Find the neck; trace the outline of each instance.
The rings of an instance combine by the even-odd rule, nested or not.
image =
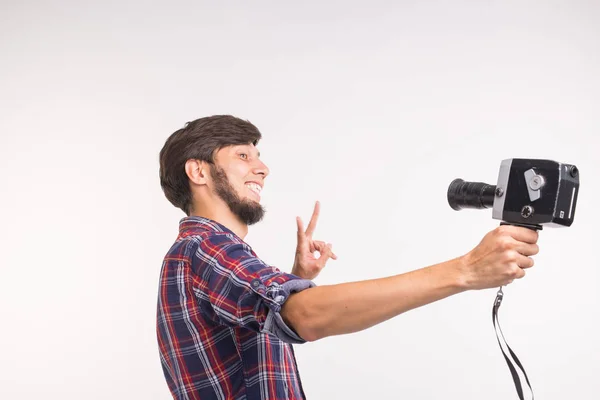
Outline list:
[[[190,216],[198,216],[213,220],[225,226],[243,240],[248,232],[248,226],[244,223],[236,216],[235,216],[225,204],[222,205],[225,207],[207,207],[200,204],[195,206]]]

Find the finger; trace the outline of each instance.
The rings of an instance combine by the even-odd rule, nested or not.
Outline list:
[[[335,260],[337,260],[337,256],[333,253],[332,249],[332,245],[321,241],[316,241],[315,244],[316,249],[321,255],[326,254],[331,258]]]
[[[318,251],[321,253],[326,246],[326,243],[322,241],[309,240],[309,248],[311,253],[315,253],[313,252]]]
[[[532,229],[521,227],[506,225],[503,226],[505,232],[507,232],[510,236],[519,241],[533,244],[537,242],[539,236],[538,232]]]
[[[516,251],[525,256],[531,256],[535,255],[539,253],[539,246],[536,244],[531,244],[522,242],[518,242],[517,246],[515,248]]]
[[[317,248],[322,248],[326,247],[326,243],[324,241],[318,240],[312,240],[311,242],[314,247]]]
[[[302,221],[300,217],[296,217],[297,225],[298,229],[297,232],[297,236],[298,244],[305,244],[306,238],[304,232],[303,222]]]
[[[320,211],[320,202],[316,200],[314,211],[306,231],[306,235],[310,238],[311,238],[316,226]]]
[[[320,256],[317,260],[317,264],[321,270],[323,268],[326,264],[331,255],[331,251],[329,250],[325,250],[327,251],[322,252]]]
[[[517,258],[517,263],[520,268],[523,269],[530,268],[534,266],[534,259],[530,257],[523,256],[519,256],[518,260]]]
[[[526,271],[524,269],[520,268],[517,273],[515,277],[516,279],[520,279],[524,277],[526,275]]]

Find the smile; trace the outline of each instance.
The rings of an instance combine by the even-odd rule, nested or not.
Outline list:
[[[260,198],[260,194],[262,190],[262,187],[256,183],[250,182],[251,183],[247,183],[244,185],[248,188]]]

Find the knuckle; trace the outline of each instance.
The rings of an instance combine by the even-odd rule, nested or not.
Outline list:
[[[509,226],[505,225],[500,225],[495,229],[495,233],[499,234],[500,235],[504,235],[508,234],[509,228]]]
[[[512,250],[505,250],[503,253],[504,259],[505,261],[510,262],[514,262],[518,258],[518,254],[516,251]]]
[[[503,250],[508,250],[512,248],[513,244],[509,237],[503,236],[498,241],[498,247]]]
[[[511,278],[517,278],[521,275],[522,271],[521,268],[516,265],[514,265],[511,267],[510,274]]]

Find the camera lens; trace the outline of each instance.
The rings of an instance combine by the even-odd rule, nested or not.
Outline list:
[[[451,208],[457,211],[466,208],[482,209],[492,207],[494,201],[496,186],[480,182],[470,182],[459,179],[455,179],[449,186],[447,193],[448,202]]]

